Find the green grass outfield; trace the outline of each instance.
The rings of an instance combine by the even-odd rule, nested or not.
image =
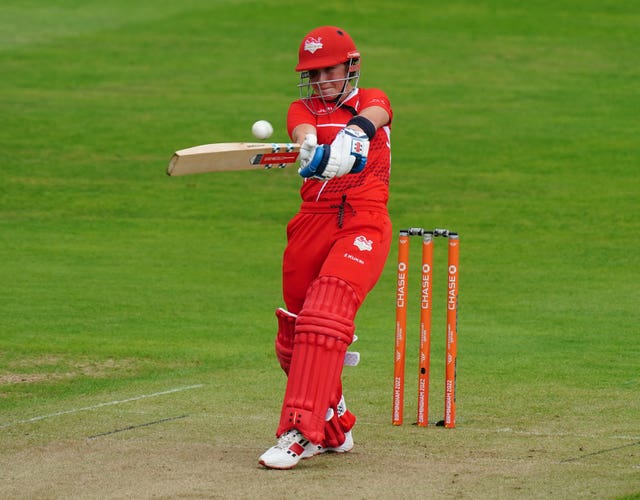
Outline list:
[[[499,0],[320,2],[218,0],[2,1],[0,10],[0,496],[7,498],[151,497],[284,498],[342,495],[354,498],[575,498],[640,496],[640,202],[640,10],[633,0]],[[272,443],[284,382],[273,352],[274,309],[280,306],[280,262],[286,223],[297,209],[299,178],[294,170],[235,172],[169,179],[164,172],[172,151],[201,143],[251,140],[251,123],[262,118],[274,123],[276,140],[286,140],[285,109],[297,94],[296,55],[302,34],[323,23],[347,28],[363,53],[361,87],[383,87],[394,104],[393,161],[390,209],[394,226],[450,227],[461,234],[457,429],[413,427],[417,370],[417,299],[410,316],[415,332],[409,343],[406,426],[391,427],[395,244],[380,282],[357,317],[361,366],[344,371],[347,398],[359,418],[353,454],[315,458],[284,474],[259,469],[256,458]],[[440,420],[443,411],[444,241],[437,240],[431,420]]]

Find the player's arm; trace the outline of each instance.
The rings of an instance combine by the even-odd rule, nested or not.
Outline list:
[[[338,133],[332,144],[315,147],[317,140],[315,135],[306,134],[307,129],[301,126],[300,134],[306,133],[304,142],[308,145],[308,152],[303,155],[301,150],[301,167],[298,172],[304,177],[313,177],[323,179],[328,179],[341,176],[347,173],[357,173],[362,171],[366,164],[370,140],[375,136],[377,129],[389,123],[391,118],[389,112],[382,106],[373,105],[363,109],[358,115],[351,118],[346,127]]]
[[[373,106],[363,110],[360,114],[351,118],[345,127],[336,136],[332,143],[318,146],[305,164],[301,162],[300,175],[304,177],[312,177],[325,180],[351,173],[357,173],[362,171],[366,164],[369,147],[369,141],[374,137],[379,126],[386,124],[390,118],[385,109],[378,106]],[[305,141],[312,143],[316,140],[315,136],[307,135]]]
[[[303,144],[307,135],[310,134],[316,135],[316,129],[314,125],[307,123],[301,123],[294,128],[291,134],[292,139],[294,143]]]
[[[388,124],[390,120],[390,116],[386,109],[380,106],[373,106],[363,109],[358,116],[367,119],[373,126],[374,135],[377,129]],[[355,119],[347,125],[347,128],[352,128],[364,133],[368,132],[357,124],[358,119],[356,116]],[[373,137],[369,137],[370,140]],[[365,123],[365,128],[367,128]]]
[[[391,119],[390,112],[382,106],[372,105],[362,109],[359,114],[351,118],[344,129],[340,131],[330,146],[330,155],[324,173],[325,177],[338,177],[348,173],[357,173],[362,171],[366,165],[370,141],[374,138],[378,129],[388,124]]]
[[[391,119],[389,111],[382,106],[372,105],[361,110],[359,114],[350,119],[345,128],[340,131],[331,145],[323,145],[316,148],[309,146],[309,152],[314,151],[305,157],[306,161],[298,172],[304,177],[313,177],[323,179],[328,179],[341,176],[348,173],[359,173],[365,168],[369,147],[369,142],[375,136],[377,129],[388,124]],[[315,146],[315,136],[306,135],[305,141]]]

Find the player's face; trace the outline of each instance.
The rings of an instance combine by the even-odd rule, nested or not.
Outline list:
[[[309,71],[309,80],[315,92],[324,98],[330,100],[342,94],[346,90],[351,89],[348,83],[346,89],[344,88],[347,75],[347,65],[341,64],[335,66],[319,69]]]

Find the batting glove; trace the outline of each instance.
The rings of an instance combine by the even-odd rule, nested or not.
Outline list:
[[[300,166],[298,173],[305,178],[313,178],[322,179],[322,173],[326,166],[328,159],[328,146],[322,145],[317,145],[317,137],[313,134],[307,134],[304,141],[301,145],[299,154]]]
[[[344,128],[338,134],[330,146],[330,151],[328,163],[323,173],[323,177],[327,178],[338,177],[348,173],[356,173],[362,171],[366,164],[369,147],[369,140],[366,134],[349,128]]]
[[[299,153],[300,167],[303,169],[308,166],[313,158],[317,144],[317,136],[314,134],[306,134],[304,141],[301,145]]]
[[[299,154],[300,166],[298,173],[305,178],[312,178],[323,179],[322,174],[328,162],[328,146],[322,145],[317,145],[317,136],[314,134],[307,134],[304,141],[301,145]]]

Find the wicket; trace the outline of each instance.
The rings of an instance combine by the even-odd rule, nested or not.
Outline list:
[[[448,238],[448,268],[446,330],[445,385],[444,420],[436,424],[449,428],[455,427],[456,407],[457,319],[459,251],[459,237],[457,233],[444,229],[426,230],[422,228],[409,228],[400,231],[399,236],[397,279],[393,409],[392,416],[392,425],[403,425],[406,345],[407,300],[409,261],[409,242],[411,236],[422,236],[422,271],[420,305],[420,326],[417,425],[423,427],[428,426],[428,413],[429,395],[432,298],[433,241],[438,236]]]

